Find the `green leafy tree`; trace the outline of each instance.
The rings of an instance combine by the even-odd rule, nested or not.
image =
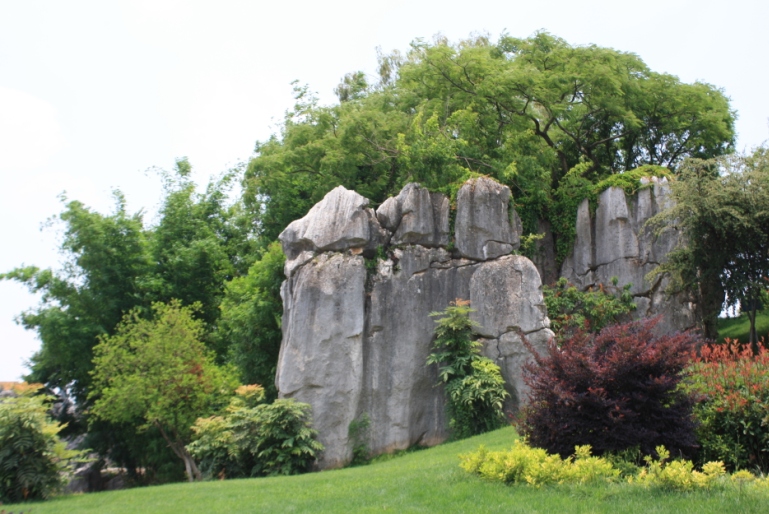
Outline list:
[[[438,364],[440,383],[445,385],[449,405],[450,425],[453,437],[459,439],[486,432],[500,427],[504,424],[503,403],[508,394],[504,388],[504,383],[499,366],[489,359],[480,355],[480,343],[472,340],[472,329],[476,325],[469,317],[472,310],[469,306],[470,302],[462,299],[457,299],[442,312],[432,312],[430,316],[441,317],[437,322],[433,352],[428,356],[427,365]]]
[[[592,185],[609,176],[647,165],[664,166],[675,171],[685,157],[709,158],[731,151],[734,139],[734,113],[721,90],[704,83],[685,84],[673,76],[653,72],[637,55],[595,46],[575,46],[544,32],[523,40],[504,35],[495,43],[483,36],[452,43],[440,38],[432,42],[416,41],[407,54],[379,55],[381,82],[368,85],[358,73],[346,76],[338,89],[340,104],[321,107],[305,86],[296,88],[297,105],[288,112],[280,133],[256,145],[256,157],[249,163],[245,180],[245,200],[259,217],[262,236],[273,241],[288,223],[304,215],[323,195],[338,184],[356,190],[377,204],[412,180],[449,194],[473,172],[488,175],[511,187],[526,232],[539,232],[539,221],[551,222],[555,240],[541,243],[553,246],[567,231],[558,221],[558,193],[569,172]],[[574,213],[568,210],[569,227],[573,225]]]
[[[649,221],[659,230],[681,230],[684,236],[676,249],[670,253],[668,262],[658,267],[655,273],[669,272],[673,278],[671,289],[688,291],[697,300],[706,329],[706,337],[717,338],[716,319],[723,306],[740,305],[750,318],[750,342],[754,345],[758,342],[755,327],[756,311],[767,290],[769,273],[769,150],[762,146],[748,155],[736,155],[707,160],[688,160],[679,171],[679,179],[671,183],[675,205]]]
[[[278,355],[282,336],[281,327],[282,300],[280,295],[285,257],[278,242],[273,242],[261,253],[261,258],[252,265],[247,275],[235,278],[226,285],[225,294],[221,304],[221,318],[214,336],[219,342],[217,346],[228,347],[230,361],[238,367],[242,383],[264,383],[268,399],[273,399],[278,395],[274,384]]]
[[[190,481],[201,478],[200,472],[185,446],[192,438],[191,426],[197,418],[220,409],[237,385],[230,370],[218,367],[213,361],[213,357],[201,340],[203,333],[203,322],[193,317],[193,307],[184,307],[176,300],[168,304],[156,303],[152,306],[153,320],[143,319],[137,310],[131,311],[118,326],[114,335],[100,337],[100,342],[94,350],[93,389],[89,396],[94,402],[90,413],[97,418],[116,423],[141,421],[143,428],[153,426],[159,431],[177,457],[184,462],[185,470]]]
[[[140,214],[128,215],[124,197],[119,193],[115,193],[116,206],[113,214],[105,215],[93,211],[77,201],[68,202],[60,217],[65,227],[62,250],[67,259],[62,270],[58,272],[31,267],[18,268],[0,276],[0,278],[16,280],[27,285],[32,292],[41,293],[41,302],[39,306],[21,314],[20,323],[27,329],[36,331],[42,343],[41,348],[31,359],[31,372],[27,379],[54,388],[69,389],[77,401],[83,402],[91,384],[92,350],[98,337],[105,334],[111,334],[125,312],[133,308],[146,305],[147,279],[151,266],[147,240]]]

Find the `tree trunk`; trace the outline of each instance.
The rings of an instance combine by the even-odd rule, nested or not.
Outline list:
[[[160,424],[156,420],[154,424],[159,430],[173,452],[184,462],[186,474],[189,482],[198,481],[202,479],[201,473],[194,460],[187,450],[183,442],[178,439],[172,440]]]
[[[756,329],[756,323],[757,301],[753,300],[751,305],[747,312],[750,323],[749,341],[755,356],[758,352],[758,341]]]

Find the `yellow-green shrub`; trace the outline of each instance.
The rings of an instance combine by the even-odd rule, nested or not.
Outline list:
[[[619,476],[619,472],[608,460],[590,455],[590,446],[576,447],[575,455],[564,460],[560,456],[548,454],[544,449],[530,447],[522,440],[516,440],[510,450],[490,452],[483,447],[476,451],[460,456],[460,466],[466,471],[477,474],[484,478],[510,483],[523,483],[536,486],[555,483],[587,483],[599,480],[613,480]]]
[[[524,484],[538,487],[549,484],[585,484],[599,482],[609,482],[621,480],[620,470],[608,458],[592,456],[590,445],[576,446],[574,455],[563,460],[558,454],[549,454],[543,449],[530,447],[523,439],[514,441],[512,448],[502,451],[489,451],[483,446],[471,453],[460,455],[460,468],[489,480],[512,484]],[[646,464],[637,475],[628,477],[627,483],[632,486],[678,491],[701,489],[745,487],[769,493],[769,477],[757,477],[746,471],[738,471],[729,477],[723,462],[707,462],[699,472],[691,461],[679,459],[670,460],[670,453],[664,446],[657,446],[656,451],[659,457],[655,459],[650,456],[645,457]]]

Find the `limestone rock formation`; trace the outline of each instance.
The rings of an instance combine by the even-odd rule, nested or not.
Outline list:
[[[403,449],[416,444],[433,445],[448,437],[443,389],[437,386],[437,369],[425,365],[433,340],[435,321],[428,313],[443,310],[456,298],[470,299],[485,354],[499,363],[511,397],[507,408],[514,409],[526,398],[520,368],[530,357],[519,336],[523,332],[534,345],[541,347],[552,337],[543,302],[539,273],[527,258],[509,254],[517,243],[516,216],[508,212],[510,190],[487,179],[478,179],[463,186],[457,201],[457,250],[453,256],[448,247],[448,199],[414,184],[407,185],[397,197],[386,200],[374,215],[358,193],[336,188],[303,218],[292,223],[280,237],[288,260],[282,294],[284,303],[283,336],[276,381],[281,396],[309,403],[313,407],[314,424],[326,449],[319,464],[321,468],[341,466],[351,458],[353,443],[347,433],[351,422],[366,416],[371,423],[364,442],[373,453]],[[389,240],[388,258],[365,264],[371,250]]]
[[[646,221],[670,205],[670,187],[666,179],[654,177],[643,181],[649,186],[638,191],[636,195],[627,197],[622,189],[613,187],[601,192],[595,213],[592,217],[587,199],[582,202],[576,215],[576,238],[573,250],[562,265],[561,275],[583,290],[598,284],[610,284],[613,277],[617,277],[619,286],[632,283],[631,292],[638,307],[634,314],[635,318],[652,317],[662,313],[663,317],[658,329],[667,332],[692,327],[695,323],[693,306],[683,298],[669,298],[663,293],[668,280],[662,275],[652,282],[646,280],[646,275],[662,262],[677,243],[677,235],[672,231],[667,231],[660,236],[655,235],[649,228],[644,226]]]
[[[377,217],[382,226],[393,233],[390,243],[394,245],[411,244],[417,244],[431,247],[448,245],[449,239],[449,203],[446,197],[438,193],[432,193],[415,183],[410,183],[404,187],[397,197],[387,199],[377,211]]]
[[[514,210],[508,214],[508,207],[511,194],[510,189],[487,177],[483,177],[466,182],[457,193],[457,212],[455,226],[456,248],[463,257],[478,260],[493,259],[509,253],[518,248],[520,241],[520,220]],[[516,222],[517,231],[513,230],[511,215]]]

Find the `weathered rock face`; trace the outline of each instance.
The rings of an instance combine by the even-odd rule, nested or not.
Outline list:
[[[662,320],[656,329],[667,332],[693,327],[695,322],[693,306],[683,298],[669,298],[663,293],[667,283],[665,276],[660,276],[652,284],[645,279],[646,275],[666,259],[667,254],[677,245],[677,235],[672,231],[666,231],[659,237],[643,225],[648,219],[670,206],[670,189],[666,179],[643,179],[650,187],[640,190],[635,196],[627,197],[621,188],[609,188],[600,194],[595,215],[591,216],[587,199],[581,203],[576,216],[576,238],[573,250],[562,266],[560,275],[583,290],[598,284],[610,284],[613,276],[618,278],[618,285],[632,284],[631,291],[638,308],[634,313],[635,318],[652,317],[662,313]]]
[[[520,241],[520,220],[513,209],[508,214],[508,207],[511,194],[510,189],[489,178],[482,177],[468,182],[459,190],[457,197],[457,212],[455,224],[456,246],[461,256],[472,259],[481,260],[492,259],[507,254],[518,248]],[[511,219],[515,222],[517,230],[513,230]]]
[[[514,410],[525,397],[520,368],[530,357],[518,334],[525,333],[533,345],[541,347],[552,337],[543,302],[539,274],[527,258],[508,254],[517,245],[516,216],[508,212],[510,190],[487,179],[479,179],[463,185],[457,200],[457,251],[448,251],[448,199],[411,183],[399,195],[384,202],[374,215],[360,195],[337,187],[303,218],[292,223],[280,237],[288,260],[282,293],[284,302],[283,337],[276,381],[281,396],[294,398],[312,405],[315,426],[326,449],[319,465],[322,469],[342,465],[351,459],[353,441],[347,436],[350,423],[365,416],[371,421],[364,441],[372,452],[380,453],[419,444],[434,445],[448,437],[443,390],[437,385],[437,368],[424,365],[432,344],[435,322],[428,313],[445,309],[456,298],[470,299],[485,354],[499,363],[511,397],[507,407]],[[389,239],[388,259],[377,259],[375,270],[364,258]]]

